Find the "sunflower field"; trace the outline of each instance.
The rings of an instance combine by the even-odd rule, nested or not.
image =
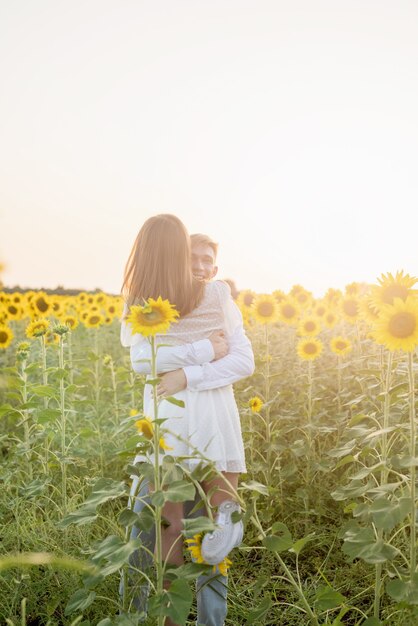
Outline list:
[[[400,271],[381,275],[374,285],[351,283],[343,291],[330,288],[320,300],[298,284],[287,293],[258,294],[243,290],[237,299],[256,358],[256,374],[234,385],[242,425],[248,472],[241,476],[239,491],[243,503],[244,541],[223,566],[229,572],[227,625],[408,626],[418,625],[416,388],[418,333],[418,291],[414,289],[417,279]],[[199,554],[199,533],[210,528],[210,519],[194,519],[184,531],[186,564],[176,571],[165,570],[173,582],[169,589],[162,588],[162,565],[157,557],[149,581],[151,588],[149,611],[144,623],[133,608],[127,591],[119,595],[119,581],[129,574],[129,557],[142,546],[129,535],[133,525],[144,529],[161,520],[161,504],[156,496],[151,509],[138,517],[128,506],[130,475],[139,470],[131,465],[137,447],[154,447],[176,480],[166,499],[183,502],[194,498],[196,476],[182,474],[164,444],[164,424],[152,424],[141,412],[144,378],[133,373],[128,351],[119,344],[123,299],[100,292],[54,296],[41,291],[12,292],[0,290],[0,520],[0,624],[67,626],[162,625],[167,614],[181,624],[195,624],[194,579],[209,568]]]

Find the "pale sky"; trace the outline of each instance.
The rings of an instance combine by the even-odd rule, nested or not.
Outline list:
[[[120,290],[124,265],[139,228],[147,217],[164,211],[178,214],[190,232],[206,232],[220,243],[219,276],[233,278],[238,287],[267,292],[300,283],[320,297],[329,287],[343,287],[354,280],[372,282],[382,273],[402,269],[416,276],[418,267],[418,1],[409,0],[0,0],[0,260],[8,267],[2,278],[7,286],[101,288],[117,294]]]

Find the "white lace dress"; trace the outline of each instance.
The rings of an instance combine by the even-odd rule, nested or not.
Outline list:
[[[162,426],[166,443],[173,449],[168,452],[174,456],[183,458],[182,462],[190,469],[206,459],[214,463],[219,471],[240,473],[246,471],[244,451],[239,414],[233,391],[232,384],[213,389],[201,391],[185,390],[176,394],[176,398],[185,401],[184,409],[164,400],[159,403],[158,417],[167,419]],[[204,295],[198,307],[175,323],[171,325],[167,334],[155,336],[158,344],[179,345],[191,343],[208,338],[213,331],[223,330],[228,338],[242,322],[241,314],[233,302],[228,285],[220,281],[214,281],[206,284]],[[123,345],[128,346],[144,339],[139,335],[132,335],[129,326],[122,322],[121,338]],[[145,415],[153,417],[152,385],[145,385],[143,409]],[[144,460],[143,456],[137,455],[135,462]]]

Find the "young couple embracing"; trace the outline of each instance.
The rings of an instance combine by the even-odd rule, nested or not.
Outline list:
[[[121,329],[122,345],[129,347],[133,369],[140,374],[150,374],[150,344],[146,338],[132,332],[130,326],[125,320],[131,306],[160,296],[174,305],[179,313],[178,322],[171,325],[166,335],[156,335],[156,344],[165,344],[158,349],[156,365],[160,381],[156,389],[159,400],[158,418],[164,418],[165,439],[172,456],[181,458],[184,465],[191,471],[205,459],[216,469],[216,475],[201,483],[207,497],[207,505],[213,509],[216,530],[204,535],[201,546],[202,557],[209,564],[216,565],[222,562],[233,548],[242,542],[243,524],[232,515],[240,509],[237,491],[239,474],[246,471],[244,452],[239,415],[232,388],[233,383],[252,374],[254,370],[254,358],[251,345],[244,331],[241,313],[232,298],[229,286],[223,281],[215,280],[217,245],[209,237],[199,234],[190,236],[182,222],[172,214],[159,214],[147,220],[139,232],[126,265],[122,292],[125,302],[125,311]],[[223,626],[227,611],[227,577],[217,570],[213,574],[199,577],[197,581],[197,624],[203,626]],[[183,561],[183,520],[191,510],[196,514],[195,503],[166,502],[163,509],[162,555],[171,565],[181,565]],[[134,585],[134,569],[142,571],[149,567],[154,546],[155,531],[140,531],[134,527],[132,537],[139,536],[146,550],[138,550],[131,558],[132,571],[129,579]],[[139,514],[147,504],[148,494],[152,486],[145,480],[134,478],[131,493],[131,507]],[[148,588],[146,584],[136,589],[132,597],[131,608],[146,615]],[[143,407],[144,415],[152,415],[153,387],[145,384]],[[163,399],[171,395],[184,402],[184,409]],[[175,622],[166,617],[165,626],[175,626]],[[134,462],[145,460],[140,453]]]

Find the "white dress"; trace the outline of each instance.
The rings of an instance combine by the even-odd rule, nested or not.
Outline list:
[[[194,391],[186,389],[176,394],[176,398],[184,401],[184,409],[165,400],[159,401],[158,416],[167,420],[162,424],[165,443],[172,448],[168,454],[178,457],[183,457],[182,461],[190,470],[203,461],[208,460],[214,463],[218,471],[242,473],[246,471],[244,451],[239,414],[233,391],[232,384],[208,390]],[[228,338],[242,322],[241,314],[232,299],[228,285],[220,281],[213,281],[205,285],[204,295],[199,305],[190,313],[171,325],[168,332],[162,335],[156,335],[157,344],[167,344],[172,346],[192,343],[209,337],[213,331],[223,330]],[[145,385],[143,409],[144,414],[152,418],[153,414],[152,385]],[[144,339],[139,335],[132,335],[128,324],[122,323],[121,337],[123,345],[129,345]],[[144,459],[143,455],[137,455],[135,463]]]

